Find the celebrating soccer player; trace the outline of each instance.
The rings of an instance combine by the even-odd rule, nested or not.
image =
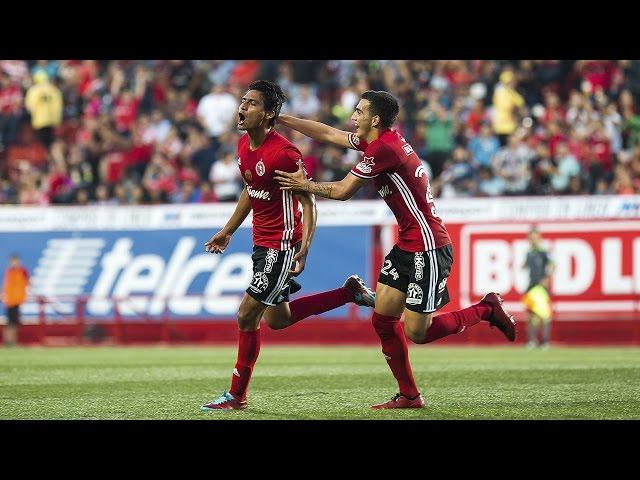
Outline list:
[[[425,403],[414,380],[409,360],[405,335],[418,344],[429,343],[449,335],[458,333],[484,320],[491,326],[496,326],[510,342],[516,339],[515,319],[504,310],[501,297],[496,293],[487,293],[480,302],[462,310],[434,316],[434,312],[450,302],[446,283],[453,261],[453,251],[449,235],[441,219],[437,214],[427,174],[421,161],[412,148],[400,134],[391,128],[399,111],[397,100],[385,91],[368,91],[363,93],[351,118],[357,128],[354,133],[339,130],[321,123],[285,115],[279,117],[278,122],[317,140],[364,152],[362,160],[339,182],[315,182],[308,180],[300,161],[298,170],[292,173],[280,168],[275,177],[284,191],[305,192],[337,200],[348,200],[367,182],[374,180],[376,188],[396,217],[399,227],[399,241],[386,257],[378,279],[372,324],[380,339],[384,356],[399,386],[399,392],[389,401],[371,407],[375,409],[402,408],[421,408]],[[404,332],[399,321],[404,312]]]
[[[240,102],[237,127],[247,133],[240,138],[238,145],[238,164],[245,185],[234,212],[224,228],[205,243],[206,252],[223,253],[232,237],[249,213],[253,209],[253,279],[240,304],[237,318],[239,329],[238,355],[231,381],[231,387],[216,400],[201,407],[202,411],[246,409],[247,405],[246,396],[249,383],[260,349],[260,321],[263,316],[272,329],[283,329],[311,315],[323,313],[351,302],[364,306],[374,307],[375,295],[357,275],[350,276],[341,288],[301,298],[289,303],[289,295],[301,288],[292,278],[303,271],[316,226],[315,197],[307,192],[294,193],[281,190],[273,177],[276,170],[293,172],[302,165],[302,155],[295,146],[273,128],[286,97],[278,85],[267,81],[254,81]],[[302,215],[298,207],[300,202],[303,210]]]

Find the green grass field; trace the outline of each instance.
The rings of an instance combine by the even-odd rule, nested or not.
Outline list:
[[[640,348],[553,348],[547,351],[527,351],[519,347],[491,348],[411,347],[411,357],[415,375],[428,407],[420,410],[370,411],[370,404],[389,399],[396,391],[395,381],[377,347],[279,347],[263,345],[249,393],[249,408],[244,411],[201,413],[198,408],[228,387],[236,352],[235,347],[73,347],[0,349],[0,419],[420,419],[640,419]]]

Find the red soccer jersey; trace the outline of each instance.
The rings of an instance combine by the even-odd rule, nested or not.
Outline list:
[[[280,186],[273,178],[275,170],[294,172],[298,170],[297,161],[303,158],[299,150],[283,136],[272,129],[267,135],[263,143],[254,152],[250,148],[248,134],[243,135],[238,142],[238,167],[246,185],[253,212],[253,243],[258,246],[280,250],[289,250],[302,239],[302,213],[296,196],[290,191],[280,190]]]
[[[422,162],[407,142],[396,130],[384,129],[378,138],[369,144],[352,133],[348,138],[353,148],[364,152],[363,160],[352,169],[351,173],[361,178],[374,179],[377,190],[396,217],[399,227],[399,238],[398,247],[409,252],[426,251],[442,247],[452,242],[441,219],[437,216],[428,178]]]

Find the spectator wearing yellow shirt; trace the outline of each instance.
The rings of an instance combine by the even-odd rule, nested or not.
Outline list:
[[[30,112],[31,118],[32,126],[41,141],[48,149],[53,140],[53,128],[61,124],[62,120],[63,104],[62,95],[60,91],[54,84],[49,81],[49,77],[45,71],[41,70],[35,73],[33,77],[34,83],[27,91],[25,98],[25,107]]]
[[[514,74],[511,70],[507,70],[501,73],[499,83],[494,90],[493,101],[493,128],[500,141],[501,146],[505,146],[509,136],[517,129],[517,111],[521,109],[525,104],[524,99],[515,89],[516,82]]]

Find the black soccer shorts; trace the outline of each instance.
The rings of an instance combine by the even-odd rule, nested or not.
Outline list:
[[[20,323],[20,308],[17,304],[16,306],[8,307],[6,308],[7,316],[7,324],[10,325],[19,325]]]
[[[301,250],[301,242],[298,242],[291,250],[278,250],[254,245],[252,257],[253,263],[253,279],[246,293],[256,300],[266,305],[273,306],[277,305],[283,302],[288,302],[290,293],[294,293],[291,289],[293,281],[292,276],[288,271],[294,267],[293,260],[294,255]],[[300,288],[298,284],[296,291]]]
[[[377,282],[379,282],[406,293],[406,308],[412,311],[422,313],[431,313],[445,306],[450,300],[446,282],[450,274],[453,261],[453,249],[451,244],[433,250],[413,253],[402,250],[396,245],[386,257]]]

